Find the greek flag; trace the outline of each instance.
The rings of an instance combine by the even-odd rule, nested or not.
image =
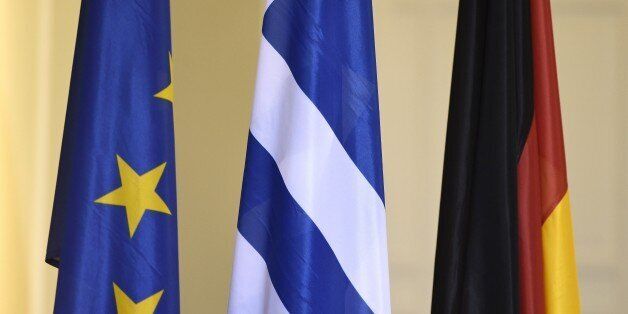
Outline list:
[[[269,0],[265,12],[256,90],[248,143],[238,223],[229,309],[231,313],[390,313],[390,308],[384,197],[378,100],[371,0]]]

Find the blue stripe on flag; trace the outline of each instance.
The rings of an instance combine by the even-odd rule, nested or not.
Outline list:
[[[266,11],[263,28],[263,34],[270,44],[275,48],[288,64],[299,86],[317,107],[327,121],[353,161],[384,201],[378,97],[374,45],[371,1],[353,1],[319,0],[304,1],[296,0],[275,0]]]
[[[238,223],[238,229],[243,236],[259,253],[265,261],[273,284],[280,298],[289,312],[294,313],[372,313],[370,309],[353,286],[342,269],[331,248],[322,234],[315,224],[291,196],[272,157],[250,133],[249,136],[245,171]]]

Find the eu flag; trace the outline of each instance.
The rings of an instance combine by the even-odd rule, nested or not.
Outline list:
[[[46,257],[47,262],[59,268],[55,313],[179,313],[178,263],[173,115],[173,92],[169,0],[83,0],[81,10],[53,211]]]

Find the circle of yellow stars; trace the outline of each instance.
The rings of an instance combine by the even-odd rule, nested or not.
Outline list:
[[[168,215],[172,215],[167,205],[155,190],[162,176],[166,166],[166,161],[145,173],[140,175],[120,156],[116,155],[117,164],[120,176],[121,186],[95,200],[95,203],[125,207],[129,234],[132,239],[145,212],[149,210]],[[113,287],[117,313],[122,314],[150,314],[154,312],[164,292],[162,290],[138,302],[134,301],[114,282]],[[172,56],[169,52],[170,82],[166,87],[152,96],[174,103],[174,91],[172,79],[173,67]]]

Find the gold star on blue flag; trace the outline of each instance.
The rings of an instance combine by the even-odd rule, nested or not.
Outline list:
[[[59,269],[54,313],[179,313],[177,216],[173,122],[173,87],[169,0],[106,1],[83,0],[82,4],[54,204],[46,257],[46,261]]]

